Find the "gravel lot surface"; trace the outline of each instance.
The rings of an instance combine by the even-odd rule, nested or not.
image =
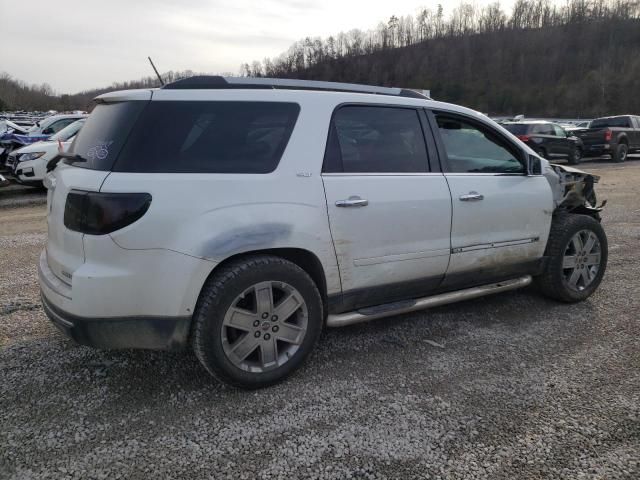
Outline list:
[[[581,167],[600,175],[599,196],[610,200],[603,217],[610,244],[609,268],[599,291],[585,303],[565,306],[542,298],[529,289],[324,333],[317,352],[300,372],[285,383],[259,392],[238,391],[219,385],[208,376],[192,354],[134,351],[105,352],[74,345],[49,324],[39,304],[35,264],[46,237],[45,206],[25,204],[17,208],[0,208],[0,478],[24,479],[35,478],[212,478],[321,478],[636,479],[640,476],[640,160],[619,164],[588,162]]]

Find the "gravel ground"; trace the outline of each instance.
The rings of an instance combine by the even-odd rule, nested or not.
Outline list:
[[[35,262],[45,240],[45,206],[0,209],[0,478],[164,478],[323,478],[640,479],[640,350],[638,313],[640,305],[640,161],[620,165],[592,162],[582,166],[604,177],[599,187],[600,197],[609,199],[604,221],[610,243],[609,268],[600,290],[587,302],[568,306],[541,298],[529,289],[324,333],[318,349],[302,371],[283,384],[258,392],[237,391],[218,384],[207,376],[192,354],[133,351],[105,352],[74,345],[51,326],[39,306]]]

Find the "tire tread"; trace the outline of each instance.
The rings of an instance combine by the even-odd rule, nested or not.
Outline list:
[[[252,386],[237,380],[220,369],[208,358],[205,337],[206,332],[204,312],[215,311],[219,306],[217,304],[223,290],[229,282],[252,270],[277,265],[294,270],[306,276],[315,287],[316,299],[322,309],[321,295],[311,277],[299,266],[283,258],[272,255],[259,255],[251,257],[238,259],[223,266],[206,281],[203,287],[194,313],[191,340],[192,347],[197,358],[209,373],[217,380],[235,387],[247,389],[264,387],[269,384],[259,384]],[[316,337],[313,347],[318,342]]]

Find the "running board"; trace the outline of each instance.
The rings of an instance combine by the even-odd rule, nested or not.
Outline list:
[[[329,327],[340,327],[368,321],[389,316],[407,313],[429,308],[481,297],[492,294],[522,288],[532,283],[532,277],[528,275],[519,278],[472,288],[404,301],[338,314],[329,314],[326,324]]]

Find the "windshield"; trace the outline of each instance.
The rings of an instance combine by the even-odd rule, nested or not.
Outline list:
[[[523,135],[527,133],[529,125],[527,124],[504,124],[503,127],[515,135]]]
[[[49,138],[50,141],[57,141],[59,140],[63,142],[68,140],[78,133],[85,121],[84,119],[75,122],[69,125],[58,132]]]

